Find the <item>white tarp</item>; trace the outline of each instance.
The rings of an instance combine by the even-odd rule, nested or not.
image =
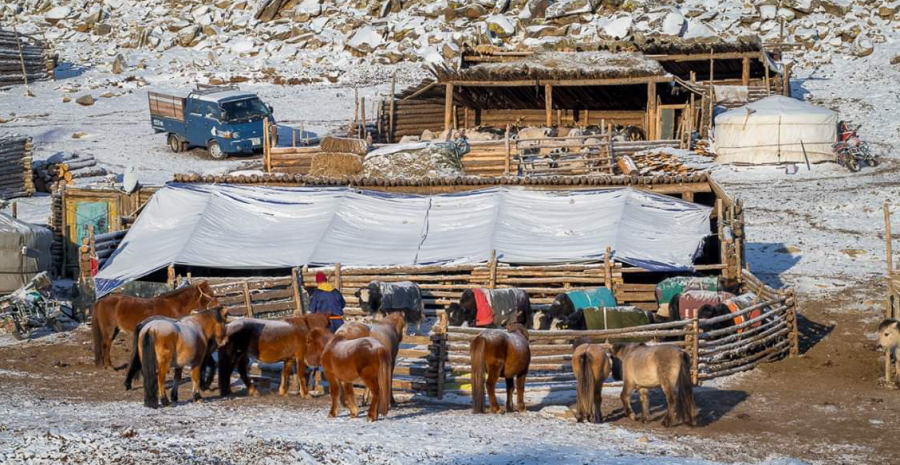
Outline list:
[[[719,115],[715,119],[715,138],[714,147],[718,162],[756,164],[796,162],[805,163],[804,150],[811,163],[834,160],[832,146],[837,140],[838,113],[808,103],[784,96],[771,96]]]
[[[459,194],[420,196],[362,191],[346,188],[281,188],[250,186],[169,184],[154,195],[120,245],[95,278],[99,297],[124,284],[172,264],[232,269],[261,269],[342,263],[343,267],[395,266],[484,263],[495,249],[501,262],[534,264],[599,261],[609,246],[616,260],[656,270],[689,270],[706,236],[710,234],[709,207],[639,190],[625,189],[551,192],[509,188],[494,188]]]

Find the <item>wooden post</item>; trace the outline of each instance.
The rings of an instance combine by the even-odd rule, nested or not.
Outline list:
[[[741,77],[742,86],[749,86],[750,72],[750,58],[746,56],[742,60],[742,79]]]
[[[15,201],[13,201],[11,205],[11,213],[13,218],[17,218],[17,202]]]
[[[464,106],[464,129],[469,129],[469,109],[467,105],[465,108]]]
[[[552,85],[548,84],[545,84],[545,104],[546,124],[547,128],[552,126]]]
[[[699,336],[700,332],[698,318],[698,314],[695,313],[692,320],[692,329],[691,327],[692,334],[691,357],[691,371],[692,383],[695,385],[699,385]]]
[[[353,117],[350,128],[348,134],[352,136],[355,133],[358,137],[359,132],[358,127],[359,109],[359,105],[358,88],[354,87],[354,112]]]
[[[604,259],[604,284],[606,288],[612,292],[613,283],[612,282],[612,275],[611,252],[611,247],[607,247],[605,252]]]
[[[252,305],[251,304],[249,285],[246,279],[243,282],[243,292],[246,314],[247,317],[253,317]]]
[[[437,357],[436,366],[437,371],[436,375],[436,393],[438,399],[442,399],[444,394],[445,374],[445,360],[447,352],[447,337],[446,332],[442,332],[434,336],[434,340],[437,345],[437,349],[435,352],[435,356]]]
[[[710,65],[709,88],[709,105],[708,103],[709,119],[708,134],[711,133],[714,122],[714,107],[715,103],[714,76],[714,64],[713,51],[714,50],[710,49]]]
[[[505,164],[504,175],[510,175],[511,156],[510,133],[510,124],[506,124],[505,141],[505,150],[506,148]]]
[[[784,96],[791,97],[792,94],[790,82],[790,77],[793,66],[793,62],[784,65],[782,80],[783,78],[783,92],[782,92]]]
[[[451,83],[447,83],[445,89],[445,111],[444,126],[444,130],[449,132],[451,128],[452,121],[453,99],[454,85]]]
[[[295,305],[295,315],[300,315],[303,313],[302,308],[302,303],[300,291],[299,278],[299,271],[297,267],[293,267],[291,271],[291,276],[292,280],[291,283],[293,298]]]
[[[68,244],[65,237],[69,234],[67,219],[66,186],[66,182],[59,182],[59,189],[61,200],[61,205],[62,209],[61,213],[61,217],[62,224],[60,225],[63,238],[63,243],[61,272],[63,277],[67,277]]]
[[[795,291],[792,287],[788,292],[788,297],[792,302],[789,312],[790,318],[793,320],[791,325],[790,334],[791,339],[790,344],[791,344],[790,353],[791,357],[795,357],[799,356],[799,321],[796,309],[797,304]]]
[[[167,284],[173,287],[175,286],[175,272],[174,265],[169,265],[167,269]]]
[[[497,267],[497,259],[496,250],[492,250],[491,254],[490,267],[489,289],[495,289],[496,285]]]
[[[717,222],[718,236],[720,243],[720,264],[725,265],[727,256],[726,253],[726,248],[724,232],[724,215],[723,200],[720,198],[716,200],[716,208]]]
[[[361,136],[360,138],[365,139],[367,138],[368,134],[366,115],[365,100],[364,95],[361,99],[361,122],[362,126],[360,130]]]
[[[657,99],[656,95],[657,91],[655,80],[648,83],[648,95],[647,118],[648,118],[647,133],[648,140],[658,140],[656,127],[657,111]]]
[[[557,119],[557,126],[559,127],[563,125],[562,122],[562,111],[561,109],[557,109],[556,111]]]
[[[266,173],[271,173],[271,159],[269,143],[268,130],[268,118],[264,118],[263,133],[264,164],[264,169]]]
[[[770,86],[769,68],[768,59],[765,50],[760,51],[760,60],[764,67],[764,83],[766,91],[766,95],[769,96],[771,95]]]
[[[396,72],[392,73],[391,88],[391,98],[389,106],[389,123],[388,136],[387,138],[388,142],[394,142],[393,138],[394,132],[395,121],[394,120],[395,107],[396,83]]]
[[[885,317],[890,319],[893,315],[894,299],[893,275],[892,250],[892,239],[890,219],[890,201],[886,199],[883,208],[884,212],[886,251],[886,259],[888,282],[888,298],[886,304]]]
[[[334,287],[340,292],[342,289],[341,266],[340,262],[339,264],[338,262],[335,266],[334,276],[335,282]]]
[[[291,129],[291,145],[292,147],[296,147],[296,129],[292,128]]]

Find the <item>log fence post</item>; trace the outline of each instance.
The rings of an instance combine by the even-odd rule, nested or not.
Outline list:
[[[291,271],[291,285],[293,297],[295,308],[294,315],[300,315],[303,313],[302,302],[300,293],[299,276],[299,271],[297,267],[293,267]]]
[[[175,285],[175,280],[176,278],[174,265],[169,265],[167,269],[167,284],[173,287],[174,289]]]
[[[691,329],[692,340],[691,351],[691,364],[692,362],[691,370],[692,384],[699,385],[699,341],[700,337],[699,320],[698,314],[695,313],[692,320]]]
[[[897,289],[894,289],[893,280],[892,240],[890,218],[890,201],[885,199],[884,208],[885,235],[886,247],[886,259],[888,283],[888,297],[886,303],[885,318],[891,318],[895,312],[893,310],[895,298],[894,293]]]
[[[242,284],[246,315],[248,317],[254,317],[251,303],[249,286],[248,282],[245,278]]]
[[[444,130],[448,132],[448,137],[450,137],[449,133],[451,128],[452,123],[453,99],[454,85],[451,83],[447,83],[445,89],[445,105],[444,126]]]
[[[511,155],[510,132],[510,124],[506,124],[505,141],[505,150],[506,150],[504,175],[510,175],[511,159]]]
[[[341,264],[337,263],[335,266],[334,276],[335,282],[335,287],[340,293],[342,290]]]
[[[269,144],[268,129],[268,118],[264,118],[263,131],[263,139],[264,161],[264,169],[266,173],[271,173],[271,156]]]
[[[794,358],[799,356],[799,321],[796,309],[797,304],[795,291],[792,287],[788,292],[787,298],[791,300],[791,305],[789,306],[788,317],[790,321],[790,356]]]
[[[490,269],[489,285],[489,289],[496,289],[497,267],[497,259],[496,250],[492,250],[491,254]]]
[[[607,247],[605,252],[604,259],[604,283],[606,288],[613,292],[612,274],[611,263],[611,247]]]

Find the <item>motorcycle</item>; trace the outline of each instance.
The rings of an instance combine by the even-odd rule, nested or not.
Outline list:
[[[867,142],[861,140],[858,134],[859,125],[852,129],[848,122],[843,121],[839,123],[839,141],[833,145],[833,149],[836,155],[838,164],[847,168],[852,172],[858,172],[863,164],[873,167],[877,166],[878,162],[876,157],[870,148]]]
[[[45,271],[36,275],[29,283],[10,294],[0,299],[0,316],[5,320],[9,332],[18,340],[24,340],[31,337],[35,329],[49,327],[58,332],[62,332],[64,329],[60,319],[61,314],[74,318],[74,312],[70,309],[66,312],[67,307],[63,306],[57,301],[51,298],[49,292],[52,286],[52,282]]]

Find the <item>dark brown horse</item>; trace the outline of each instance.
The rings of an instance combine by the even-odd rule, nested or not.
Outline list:
[[[473,407],[473,413],[484,413],[485,370],[487,373],[487,388],[493,414],[500,411],[495,392],[497,382],[502,374],[506,381],[507,393],[506,412],[514,412],[513,391],[517,391],[518,399],[518,412],[525,411],[524,395],[524,386],[530,363],[531,356],[528,332],[522,324],[511,324],[504,330],[487,330],[475,337],[470,344],[470,348]]]
[[[350,340],[366,337],[373,337],[390,349],[391,357],[391,372],[393,377],[393,369],[396,365],[396,361],[402,339],[404,334],[406,323],[404,315],[398,312],[389,314],[378,322],[371,326],[358,322],[350,322],[342,326],[336,333],[342,335],[348,340]],[[391,392],[391,406],[395,405],[392,390]],[[366,398],[372,392],[367,389]]]
[[[572,360],[573,370],[576,380],[576,390],[577,396],[576,421],[581,422],[586,419],[592,423],[602,423],[601,405],[602,399],[602,389],[604,381],[609,377],[612,369],[612,355],[608,346],[599,344],[581,344],[574,351]]]
[[[333,404],[328,416],[336,417],[338,410],[338,396],[345,407],[350,409],[352,418],[358,415],[358,409],[353,390],[353,381],[361,380],[373,394],[373,399],[367,415],[368,421],[376,421],[379,415],[385,416],[389,410],[391,393],[391,360],[390,349],[371,336],[347,341],[344,335],[334,335],[327,329],[316,328],[310,331],[307,340],[306,362],[311,366],[323,366],[330,389]]]
[[[184,316],[195,310],[208,309],[219,305],[208,283],[204,281],[198,284],[175,290],[153,298],[141,298],[122,295],[110,295],[96,302],[92,312],[92,327],[95,362],[96,366],[111,367],[110,350],[113,341],[120,330],[133,333],[139,323],[152,316],[163,316],[176,319]]]
[[[279,392],[282,396],[288,394],[292,369],[296,365],[299,388],[302,397],[309,398],[309,391],[305,374],[306,366],[304,356],[306,349],[306,337],[311,329],[328,327],[327,316],[320,314],[287,317],[282,321],[243,318],[228,324],[226,332],[228,343],[219,348],[219,381],[220,395],[225,396],[231,394],[231,375],[236,365],[249,395],[256,395],[257,391],[248,374],[249,360],[251,356],[262,363],[272,363],[283,362],[283,366]]]
[[[143,324],[135,340],[134,354],[129,372],[141,368],[144,381],[145,407],[158,408],[161,402],[164,406],[170,404],[165,392],[165,380],[169,367],[174,368],[174,380],[172,390],[172,402],[177,401],[177,393],[182,373],[183,367],[191,365],[191,372],[193,401],[200,400],[201,367],[208,352],[210,344],[224,345],[227,341],[226,330],[227,321],[221,306],[191,314],[176,321],[156,318]]]
[[[693,396],[690,369],[691,365],[690,354],[673,345],[662,345],[648,346],[642,343],[614,344],[612,353],[621,363],[621,375],[623,382],[621,397],[626,415],[633,420],[637,419],[631,406],[631,396],[636,388],[639,392],[642,410],[641,419],[646,424],[649,416],[649,388],[661,387],[667,402],[667,411],[662,423],[664,427],[674,426],[676,420],[680,420],[690,426],[694,426],[694,412],[695,404]]]

